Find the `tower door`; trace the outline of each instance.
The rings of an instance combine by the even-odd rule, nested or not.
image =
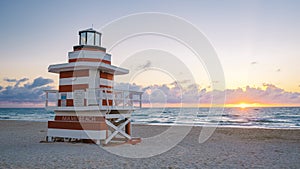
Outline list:
[[[61,93],[61,107],[66,107],[67,95],[66,93]]]

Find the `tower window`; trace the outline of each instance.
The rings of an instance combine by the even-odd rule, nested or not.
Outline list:
[[[80,35],[80,45],[85,45],[86,43],[86,32],[82,32]]]
[[[80,35],[79,40],[79,44],[82,45],[100,46],[101,46],[101,33],[98,32],[92,29],[88,29],[86,30],[80,31],[79,34]]]
[[[100,46],[100,34],[96,33],[95,36],[95,44],[96,46]]]
[[[95,33],[91,32],[87,32],[87,45],[95,45],[94,41],[95,43],[95,35],[94,37]]]

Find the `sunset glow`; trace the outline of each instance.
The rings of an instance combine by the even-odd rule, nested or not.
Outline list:
[[[227,104],[223,107],[232,107],[244,109],[247,108],[263,107],[299,107],[299,104],[278,104],[272,103],[274,104],[262,103],[237,103],[235,104]]]
[[[241,103],[237,106],[243,109],[247,108],[247,106],[248,108],[250,104],[242,103]]]
[[[143,99],[145,107],[234,107],[244,109],[252,107],[293,107],[300,106],[299,51],[300,26],[299,17],[298,2],[293,5],[285,2],[251,1],[241,3],[231,2],[221,2],[227,5],[218,6],[214,3],[204,3],[200,1],[191,1],[188,5],[184,2],[176,3],[169,9],[169,3],[163,1],[161,6],[152,2],[145,5],[141,4],[127,8],[128,3],[120,2],[118,7],[113,3],[104,3],[98,2],[89,7],[88,17],[74,9],[81,9],[80,3],[72,3],[72,7],[66,2],[59,5],[51,1],[42,3],[30,2],[19,2],[3,1],[1,5],[2,19],[0,46],[2,55],[0,66],[0,107],[44,107],[44,89],[50,89],[55,90],[59,89],[59,78],[57,74],[49,73],[47,68],[50,64],[65,63],[67,55],[78,42],[78,31],[92,27],[103,34],[102,44],[113,57],[112,65],[123,67],[132,72],[143,66],[144,70],[136,73],[130,81],[123,81],[142,91],[146,91]],[[143,11],[163,13],[181,18],[198,29],[213,46],[218,57],[214,62],[221,62],[222,68],[208,71],[208,62],[199,57],[189,42],[178,37],[170,38],[157,32],[157,35],[147,34],[139,36],[129,36],[111,49],[109,45],[111,40],[122,34],[120,31],[129,32],[134,30],[131,24],[112,35],[105,33],[104,27],[117,19],[137,14]],[[220,69],[225,78],[225,89],[215,88],[223,83],[219,80],[210,79]],[[146,58],[148,49],[155,49],[156,53]],[[179,29],[179,36],[190,33],[188,31]],[[226,93],[226,102],[221,99]],[[33,8],[23,8],[24,4]],[[139,59],[130,60],[134,56]],[[75,17],[77,22],[71,22]],[[162,24],[162,31],[166,28]],[[103,10],[99,11],[99,5]],[[117,75],[115,81],[119,80]],[[175,28],[169,31],[174,32]],[[282,11],[278,12],[279,7]]]
[[[254,107],[271,107],[275,106],[276,107],[275,105],[265,104],[258,103],[254,103],[240,102],[242,103],[230,104],[226,105],[226,107],[235,107],[243,109]]]

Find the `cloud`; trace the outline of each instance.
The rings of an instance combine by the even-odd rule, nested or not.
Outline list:
[[[166,101],[166,103],[181,103],[182,99],[182,89],[178,85],[174,83],[175,84],[170,86],[166,84],[158,85],[153,85],[142,88],[142,91],[144,91],[143,98],[146,98],[142,101],[145,103],[161,103],[162,101]],[[161,97],[163,96],[164,98]]]
[[[253,65],[258,64],[258,62],[254,61],[249,64]]]
[[[35,81],[31,84],[29,84],[23,85],[27,88],[30,89],[46,85],[54,82],[53,81],[52,79],[45,79],[41,77],[40,77],[33,80]]]
[[[150,60],[147,60],[146,63],[138,66],[137,67],[138,71],[140,69],[145,69],[151,67],[152,64]]]
[[[33,83],[29,83],[25,84],[22,86],[20,86],[20,83],[25,82],[29,80],[28,78],[23,78],[18,80],[16,79],[7,79],[9,78],[4,79],[5,81],[14,82],[14,85],[10,85],[5,87],[4,89],[0,91],[0,104],[1,106],[5,106],[5,104],[9,104],[28,103],[39,103],[43,102],[44,90],[50,89],[53,88],[47,85],[54,82],[52,81],[54,80],[40,77],[35,79],[34,79]]]
[[[3,80],[7,82],[16,82],[18,80],[14,79],[4,78]]]
[[[172,85],[184,84],[188,84],[191,83],[191,80],[187,79],[186,80],[176,81],[175,81],[169,84]]]
[[[143,103],[170,103],[207,104],[211,103],[212,99],[220,99],[226,93],[226,104],[236,104],[242,102],[250,103],[273,104],[300,104],[300,93],[294,92],[289,92],[270,83],[265,83],[260,87],[254,87],[246,86],[245,88],[227,89],[224,91],[211,90],[207,87],[203,87],[197,84],[189,83],[187,80],[185,84],[181,86],[182,83],[178,82],[157,85],[157,84],[146,86],[141,86],[136,84],[122,83],[116,83],[114,87],[117,89],[134,90],[143,91]],[[16,105],[24,103],[28,103],[32,105],[44,103],[44,90],[53,89],[49,85],[53,83],[53,80],[41,77],[34,79],[32,83],[27,82],[26,84],[22,85],[20,84],[29,80],[26,78],[18,79],[5,79],[14,84],[4,87],[0,86],[0,106],[4,107],[7,104],[12,103]]]
[[[140,86],[136,85],[134,87],[139,90],[144,91],[143,98],[143,103],[160,103],[165,100],[168,103],[185,103],[198,104],[196,103],[205,104],[210,104],[213,98],[216,99],[220,99],[226,93],[226,104],[235,104],[243,102],[249,103],[272,104],[300,104],[300,93],[294,92],[289,92],[276,86],[272,84],[266,83],[262,84],[262,88],[258,87],[253,87],[247,86],[244,88],[231,89],[227,89],[224,91],[211,91],[206,88],[202,88],[197,84],[192,84],[188,86],[183,88],[175,82],[170,84],[152,85],[145,87]]]
[[[16,84],[15,85],[16,87],[20,85],[20,83],[25,82],[29,80],[28,78],[23,78],[19,80],[16,80]]]
[[[18,80],[16,79],[4,78],[3,80],[7,82],[13,83],[14,82],[15,82],[15,86],[19,86],[20,84],[21,83],[26,81],[30,79],[27,78],[23,78]]]
[[[236,89],[227,89],[226,92],[226,104],[233,104],[241,102],[257,103],[266,104],[299,104],[300,102],[300,93],[294,92],[288,92],[283,89],[279,88],[272,84],[263,84],[264,89],[260,88],[252,87],[247,86],[244,90],[240,88]]]

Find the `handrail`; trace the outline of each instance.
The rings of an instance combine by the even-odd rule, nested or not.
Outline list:
[[[95,90],[96,93],[99,92],[99,94],[96,94],[98,103],[99,102],[99,107],[103,107],[102,102],[102,100],[106,100],[106,106],[108,106],[111,108],[124,108],[122,109],[129,108],[141,108],[142,106],[142,97],[143,92],[139,91],[125,90],[120,89],[104,88],[97,88],[91,90]],[[110,105],[109,100],[111,100],[112,105]],[[138,102],[138,106],[133,105]]]
[[[88,103],[90,99],[95,100],[98,105],[101,109],[107,109],[105,110],[109,111],[112,109],[132,109],[141,108],[142,106],[142,96],[143,92],[141,91],[126,90],[109,88],[88,88],[90,89],[84,91],[85,93],[85,98],[82,98],[87,100],[87,104],[84,106],[95,106],[95,103]],[[59,91],[57,90],[45,90],[45,108],[49,110],[49,109],[53,109],[59,107],[58,102],[60,95]],[[51,98],[54,100],[50,100],[54,102],[55,102],[55,106],[49,106],[50,98],[49,99],[49,94],[55,94],[55,98]],[[106,105],[102,105],[102,101],[104,100],[106,101]],[[95,93],[91,96],[88,96],[90,92]],[[89,97],[93,97],[94,98],[89,98]]]
[[[45,94],[45,106],[46,110],[52,110],[58,106],[58,100],[59,96],[58,98],[59,95],[58,90],[44,90]],[[50,102],[49,94],[51,93],[55,94],[54,103],[55,101],[55,106],[49,106],[49,100]]]

